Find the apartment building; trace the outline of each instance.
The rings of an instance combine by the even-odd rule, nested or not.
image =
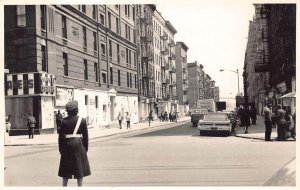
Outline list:
[[[165,20],[161,14],[161,13],[156,10],[154,13],[153,28],[154,52],[154,58],[155,80],[155,88],[156,90],[155,95],[155,99],[154,110],[156,114],[160,114],[163,110],[169,112],[177,109],[177,105],[176,84],[176,79],[175,50],[175,46],[174,37],[177,32],[170,22]]]
[[[187,63],[187,52],[189,48],[188,47],[184,42],[176,42],[175,52],[176,70],[177,93],[178,99],[178,110],[181,116],[182,115],[186,115],[189,110],[188,88],[188,83],[187,78],[188,74]]]
[[[27,113],[31,112],[37,120],[37,125],[35,129],[36,133],[49,133],[55,130],[54,121],[56,110],[63,110],[66,103],[73,99],[79,101],[79,115],[87,118],[90,127],[98,127],[116,124],[117,113],[131,112],[133,122],[138,122],[138,95],[135,22],[136,22],[136,9],[134,5],[123,5],[4,5],[5,25],[5,68],[10,71],[5,76],[5,108],[6,114],[12,114],[12,133],[19,134],[26,132],[26,125]]]
[[[155,93],[159,92],[159,90],[156,90],[155,81],[157,78],[156,72],[154,68],[154,47],[153,22],[153,16],[155,9],[156,11],[156,6],[152,4],[143,4],[141,5],[137,5],[137,28],[136,26],[137,33],[138,55],[138,67],[139,95],[139,121],[145,121],[148,116],[150,111],[154,109],[154,103]]]
[[[296,8],[296,4],[254,4],[255,12],[253,21],[250,21],[247,47],[246,52],[243,77],[244,75],[245,102],[259,109],[258,111],[261,115],[264,107],[268,102],[274,106],[278,104],[291,107],[292,114],[295,109],[296,77]]]

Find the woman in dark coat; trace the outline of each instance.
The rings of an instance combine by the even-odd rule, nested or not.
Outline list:
[[[245,128],[245,132],[243,133],[247,134],[248,132],[248,128],[250,125],[250,113],[248,107],[244,108],[246,109],[241,109],[240,114],[241,121],[241,125],[240,126]]]
[[[63,177],[63,186],[67,186],[68,182],[68,179],[74,178],[77,179],[77,185],[82,186],[83,177],[87,176],[91,174],[89,163],[87,155],[88,147],[88,135],[87,124],[86,119],[82,118],[77,133],[74,135],[73,133],[78,120],[80,116],[77,116],[78,110],[78,101],[71,101],[66,104],[66,110],[68,114],[68,117],[64,118],[61,123],[61,129],[59,135],[59,151],[61,155],[60,165],[59,167],[58,176]]]

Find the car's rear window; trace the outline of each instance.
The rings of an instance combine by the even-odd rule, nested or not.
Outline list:
[[[228,120],[227,115],[225,114],[209,114],[205,116],[204,119],[204,120],[217,121],[224,121]]]

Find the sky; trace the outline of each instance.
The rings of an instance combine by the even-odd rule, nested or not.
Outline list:
[[[189,47],[187,55],[188,57],[188,62],[192,62],[197,61],[204,66],[205,73],[209,74],[216,84],[220,89],[220,97],[234,97],[238,91],[238,74],[230,71],[219,72],[220,69],[235,70],[239,69],[239,74],[240,92],[243,92],[243,80],[242,76],[249,26],[249,21],[253,19],[254,12],[255,10],[253,4],[249,1],[215,1],[189,0],[181,1],[156,1],[157,9],[165,19],[170,21],[177,31],[175,35],[175,41],[183,41]]]

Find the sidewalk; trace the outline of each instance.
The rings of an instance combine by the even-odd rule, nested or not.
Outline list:
[[[244,127],[237,127],[237,132],[236,137],[246,138],[260,140],[265,140],[265,128],[264,119],[262,116],[258,115],[257,118],[256,125],[250,125],[250,127],[248,129],[248,134],[244,134]],[[271,139],[271,141],[276,141],[277,135],[277,128],[272,128]],[[290,138],[286,140],[289,141],[296,141],[292,138]]]
[[[125,124],[123,122],[123,126],[122,129],[119,129],[119,126],[110,127],[88,128],[89,136],[89,140],[97,139],[98,138],[107,137],[119,134],[128,133],[135,131],[146,129],[159,127],[168,126],[172,124],[177,124],[174,122],[161,122],[158,120],[151,122],[150,127],[149,126],[148,122],[139,123],[135,124],[131,124],[131,129],[127,129]],[[34,139],[29,139],[28,136],[29,135],[11,136],[9,138],[9,142],[5,142],[4,145],[7,146],[18,146],[35,145],[56,144],[58,143],[58,134],[42,134],[40,135],[34,135]],[[177,123],[181,123],[185,122],[190,121],[190,117],[185,117],[178,119]]]

